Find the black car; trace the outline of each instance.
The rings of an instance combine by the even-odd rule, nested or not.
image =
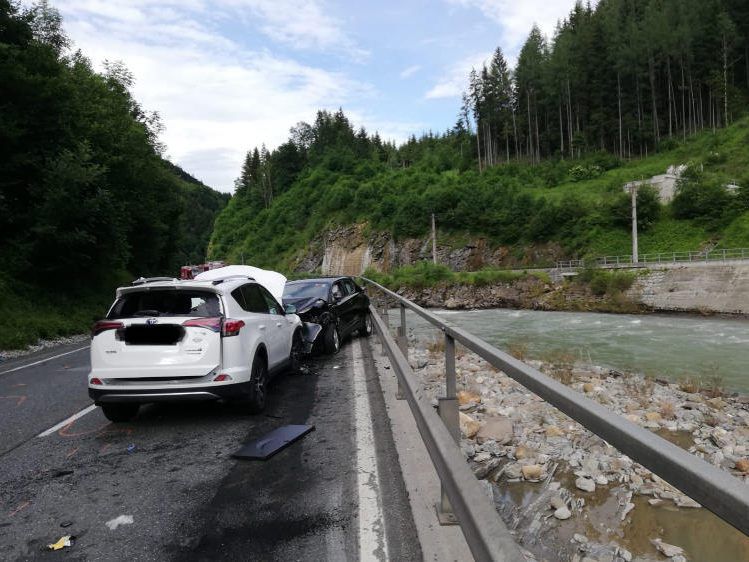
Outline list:
[[[341,341],[355,332],[365,337],[372,333],[372,324],[368,311],[369,299],[363,289],[357,285],[351,277],[327,277],[325,278],[307,279],[287,282],[284,290],[283,303],[288,312],[295,310],[304,322],[316,323],[322,326],[322,332],[317,341],[324,352],[335,353],[339,350]]]

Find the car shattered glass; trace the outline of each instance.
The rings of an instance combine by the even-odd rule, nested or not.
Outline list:
[[[284,299],[318,298],[326,300],[328,295],[329,283],[314,282],[316,283],[290,283],[286,285],[284,292]]]

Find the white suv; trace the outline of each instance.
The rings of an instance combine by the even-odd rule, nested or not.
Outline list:
[[[196,280],[184,281],[166,278],[139,279],[131,286],[118,288],[116,299],[105,319],[95,323],[92,330],[91,353],[91,372],[88,377],[89,394],[108,419],[115,422],[128,421],[137,414],[140,404],[161,401],[189,401],[223,399],[237,399],[245,401],[250,412],[257,413],[265,408],[268,378],[285,369],[297,370],[299,358],[304,348],[302,322],[291,307],[288,314],[280,304],[285,278],[280,274],[243,266],[231,266],[202,274]]]

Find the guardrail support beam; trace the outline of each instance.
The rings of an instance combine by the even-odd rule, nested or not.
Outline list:
[[[384,297],[381,302],[380,309],[380,314],[385,325],[389,327],[388,316],[388,301],[387,297]],[[386,347],[385,345],[384,338],[380,338],[381,348],[381,357],[387,357]]]
[[[445,361],[446,381],[445,390],[446,396],[438,398],[438,412],[442,421],[457,445],[460,446],[459,411],[457,396],[457,387],[455,361],[455,339],[449,335],[445,333]],[[441,485],[441,496],[440,501],[436,506],[438,520],[441,525],[457,525],[458,521],[454,513],[446,492],[444,485]]]
[[[408,360],[408,344],[406,328],[406,309],[404,305],[400,303],[400,323],[397,334],[397,343],[400,350],[404,357]],[[405,395],[399,377],[396,377],[397,381],[397,386],[396,399],[401,400],[405,400]]]

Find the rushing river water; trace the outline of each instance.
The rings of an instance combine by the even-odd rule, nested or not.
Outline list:
[[[749,394],[749,324],[746,320],[678,315],[625,315],[494,309],[466,311],[434,310],[438,316],[505,350],[522,345],[527,348],[527,357],[552,360],[562,352],[586,363],[676,380],[684,376],[708,379],[717,375],[727,389]],[[593,497],[586,497],[587,516],[569,520],[547,536],[555,539],[548,548],[569,544],[573,533],[580,533],[601,544],[615,543],[625,547],[642,560],[664,560],[651,543],[651,538],[660,537],[664,542],[684,547],[688,560],[727,562],[749,561],[749,538],[705,509],[676,508],[669,501],[658,507],[649,506],[647,496],[634,496],[635,509],[625,523],[620,520],[621,507],[616,491],[624,493],[625,488],[614,484],[606,488],[599,488]],[[538,498],[543,488],[537,483],[502,481],[498,484],[502,501],[498,503],[511,513],[529,508]],[[407,323],[419,335],[441,337],[439,333],[414,314],[408,313]],[[685,449],[693,442],[690,434],[661,431],[657,432]],[[570,471],[557,475],[568,489],[574,490],[574,475]],[[398,310],[391,310],[391,324],[398,325]]]
[[[528,357],[544,359],[559,351],[573,354],[578,360],[612,368],[676,380],[685,376],[700,377],[705,380],[718,375],[726,389],[749,393],[749,322],[745,320],[681,315],[629,315],[496,309],[484,310],[458,311],[436,310],[438,315],[506,351],[508,345],[521,344],[527,346]],[[420,330],[424,330],[424,322],[417,322]],[[409,314],[409,322],[413,322],[415,315]]]

